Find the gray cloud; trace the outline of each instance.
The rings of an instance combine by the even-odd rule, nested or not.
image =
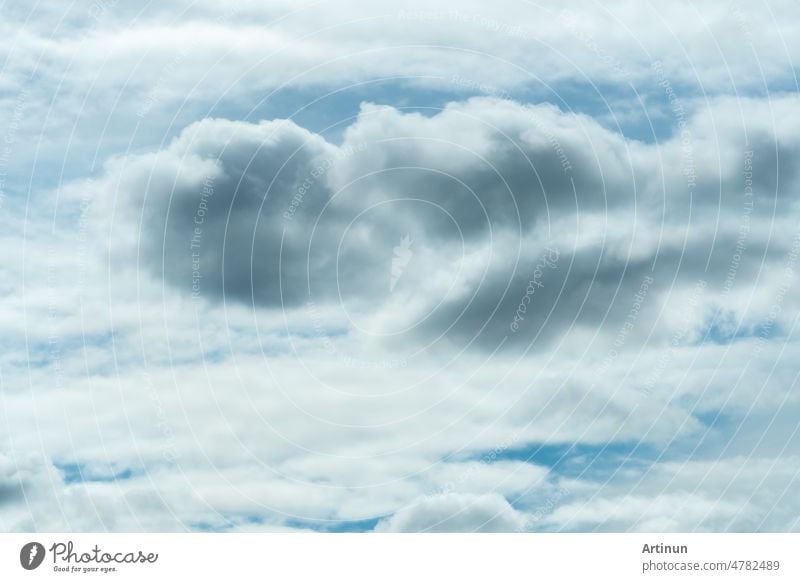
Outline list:
[[[110,167],[110,175],[120,175],[119,194],[129,205],[125,215],[143,217],[133,226],[142,267],[184,292],[213,301],[223,298],[257,307],[295,309],[309,302],[338,309],[349,326],[396,341],[432,345],[444,338],[459,346],[546,345],[574,326],[616,332],[643,280],[654,279],[642,318],[657,319],[663,294],[705,280],[714,295],[722,289],[734,263],[736,284],[749,284],[767,261],[777,265],[788,249],[786,238],[770,236],[796,204],[783,193],[796,186],[796,172],[790,152],[797,140],[791,129],[770,123],[776,109],[787,113],[797,107],[794,97],[750,107],[746,131],[732,122],[720,122],[709,135],[711,116],[729,114],[733,103],[723,100],[687,122],[686,131],[661,144],[642,144],[608,131],[588,117],[560,112],[551,106],[527,106],[499,99],[480,98],[450,105],[430,117],[366,103],[338,146],[285,120],[252,124],[209,119],[195,124],[160,153],[129,158]],[[752,196],[745,195],[745,170],[751,174]],[[128,247],[119,257],[128,261],[135,250]]]

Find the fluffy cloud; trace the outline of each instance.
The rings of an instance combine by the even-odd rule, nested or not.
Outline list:
[[[644,289],[649,297],[636,316],[655,325],[659,308],[702,283],[706,292],[700,307],[732,314],[737,325],[753,327],[768,317],[764,299],[743,314],[741,297],[776,289],[775,283],[757,280],[778,275],[792,252],[792,239],[770,234],[792,226],[797,203],[783,193],[798,187],[792,154],[797,134],[791,124],[774,124],[776,110],[784,118],[798,107],[796,98],[750,103],[745,124],[729,122],[734,104],[724,99],[686,122],[686,130],[660,145],[627,140],[585,116],[563,113],[549,105],[531,106],[486,97],[452,104],[430,116],[367,104],[337,145],[286,120],[251,124],[210,119],[192,125],[161,152],[115,161],[101,187],[121,201],[122,217],[111,225],[119,238],[136,244],[112,248],[117,261],[135,262],[182,291],[214,301],[223,299],[292,312],[291,321],[314,322],[316,310],[326,310],[326,320],[376,341],[397,342],[410,337],[416,344],[435,345],[443,339],[459,346],[546,345],[568,330],[592,328],[613,335],[626,320],[636,295]],[[690,332],[701,332],[705,313],[693,312]]]
[[[384,532],[510,532],[518,531],[525,526],[525,519],[515,511],[501,495],[466,495],[448,494],[429,500],[424,500],[410,508],[399,511],[390,518],[377,526],[375,531]]]
[[[643,475],[623,475],[614,482],[606,483],[592,495],[565,503],[545,518],[544,523],[551,527],[582,530],[615,531],[622,529],[634,531],[703,531],[707,532],[730,531],[797,531],[800,526],[797,519],[797,500],[791,493],[797,485],[796,459],[790,455],[782,459],[739,457],[721,460],[694,460],[680,463],[674,462],[659,464]]]

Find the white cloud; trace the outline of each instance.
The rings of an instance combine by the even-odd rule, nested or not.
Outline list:
[[[448,494],[429,499],[425,499],[407,509],[403,509],[376,527],[376,531],[383,532],[514,532],[524,527],[524,517],[514,510],[502,496],[489,494],[478,495]]]

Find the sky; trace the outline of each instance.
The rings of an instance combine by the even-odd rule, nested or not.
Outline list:
[[[0,381],[0,531],[97,532],[268,531],[385,532],[800,531],[800,411],[797,272],[800,255],[800,97],[794,62],[800,57],[800,20],[795,2],[646,2],[412,1],[141,2],[102,0],[81,4],[10,1],[0,6]]]

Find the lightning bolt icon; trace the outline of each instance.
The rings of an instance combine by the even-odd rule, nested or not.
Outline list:
[[[28,566],[32,564],[38,552],[38,547],[34,544],[31,548],[29,556],[29,562]]]

